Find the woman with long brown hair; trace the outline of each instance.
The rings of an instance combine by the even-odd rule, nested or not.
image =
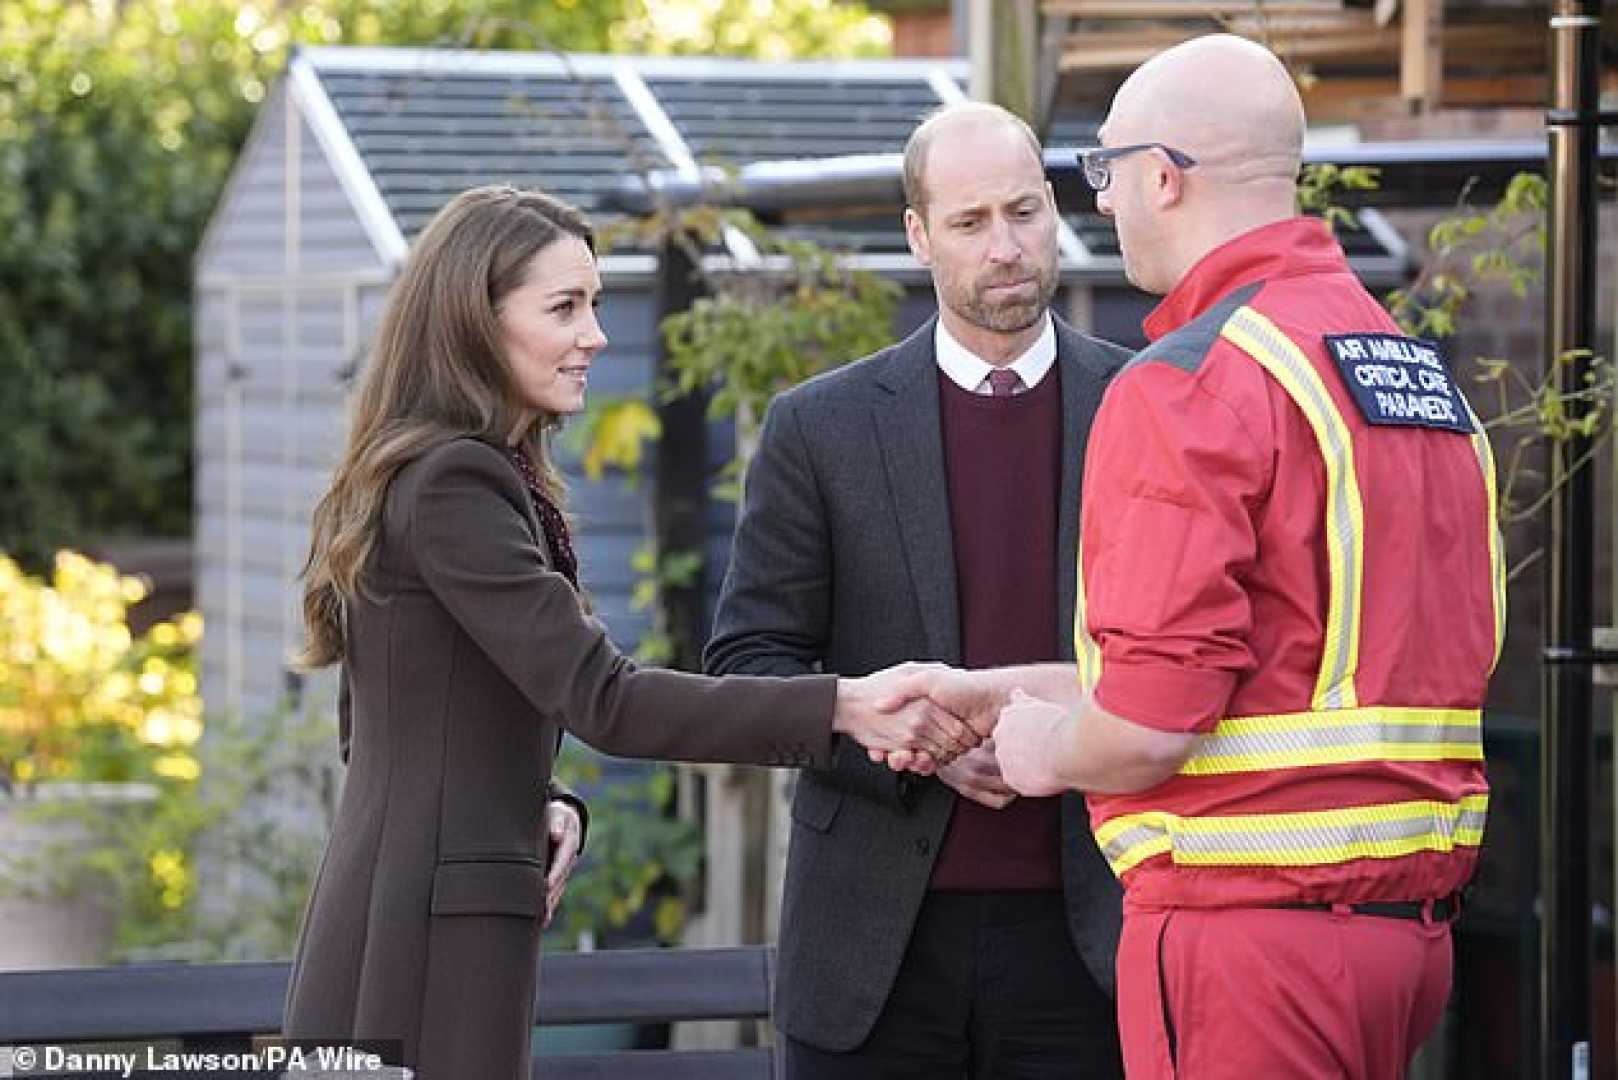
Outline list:
[[[600,290],[590,226],[576,210],[542,194],[489,186],[457,196],[427,225],[392,291],[354,402],[350,432],[330,489],[317,506],[305,575],[306,667],[341,663],[340,728],[348,776],[300,935],[287,1006],[286,1031],[291,1038],[396,1041],[399,1061],[427,1080],[514,1080],[526,1076],[540,930],[576,854],[582,823],[549,786],[552,762],[563,728],[615,755],[789,766],[826,765],[835,754],[917,749],[940,761],[979,741],[970,727],[930,707],[883,713],[883,677],[711,678],[634,666],[578,603],[576,560],[546,434],[565,416],[583,408],[591,363],[606,343],[594,312]]]

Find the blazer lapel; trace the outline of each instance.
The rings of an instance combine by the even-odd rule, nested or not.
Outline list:
[[[889,354],[882,368],[874,373],[876,391],[872,414],[902,546],[905,567],[920,610],[931,655],[946,662],[959,663],[961,649],[956,575],[943,454],[938,385],[934,345],[934,319],[930,320]]]
[[[1058,560],[1058,639],[1064,660],[1074,658],[1074,642],[1080,512],[1085,454],[1091,423],[1109,379],[1108,375],[1084,357],[1087,345],[1083,338],[1059,319],[1055,319],[1057,343],[1057,361],[1060,367],[1063,404],[1063,432]]]

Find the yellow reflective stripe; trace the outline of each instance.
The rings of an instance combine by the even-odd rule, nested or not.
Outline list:
[[[1497,475],[1492,448],[1485,430],[1477,415],[1463,395],[1457,394],[1475,429],[1471,440],[1479,461],[1485,487],[1488,513],[1487,530],[1491,571],[1491,591],[1494,619],[1495,647],[1490,669],[1491,675],[1502,651],[1506,627],[1506,570],[1504,544],[1499,521]]]
[[[1103,823],[1094,835],[1117,875],[1121,875],[1146,859],[1166,852],[1177,866],[1323,866],[1365,858],[1397,858],[1424,851],[1443,852],[1482,844],[1489,795],[1480,792],[1451,803],[1423,800],[1324,811],[1197,817],[1187,817],[1156,811],[1120,816]]]
[[[1369,761],[1482,761],[1481,710],[1371,707],[1350,709],[1222,719],[1180,770],[1181,775],[1202,776]]]
[[[1099,647],[1088,632],[1086,595],[1082,549],[1082,543],[1078,555],[1078,565],[1076,581],[1074,644],[1081,689],[1086,693],[1092,692],[1100,679],[1102,660]]]
[[[1336,407],[1322,378],[1306,355],[1269,320],[1247,306],[1234,313],[1221,330],[1221,335],[1254,358],[1279,382],[1308,420],[1317,441],[1327,472],[1325,529],[1328,545],[1329,591],[1322,662],[1311,704],[1318,710],[1350,708],[1358,704],[1354,686],[1361,624],[1364,536],[1363,502],[1357,479],[1351,431]]]

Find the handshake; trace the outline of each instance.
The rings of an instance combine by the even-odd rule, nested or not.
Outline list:
[[[1070,715],[1061,705],[1024,694],[1010,670],[965,671],[937,663],[905,663],[864,677],[839,679],[833,730],[858,740],[873,761],[898,770],[930,776],[981,746],[998,761],[998,771],[1011,791],[1025,795],[1054,795],[1068,787],[1052,769],[1048,752]]]

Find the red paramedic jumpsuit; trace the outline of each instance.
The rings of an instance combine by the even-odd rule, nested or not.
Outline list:
[[[1401,1078],[1409,1057],[1435,1024],[1450,986],[1453,896],[1472,876],[1488,807],[1479,718],[1504,628],[1504,581],[1491,448],[1434,346],[1406,336],[1351,274],[1341,249],[1321,223],[1303,217],[1253,230],[1206,255],[1146,320],[1151,345],[1111,384],[1095,422],[1086,460],[1076,635],[1081,680],[1103,709],[1148,728],[1207,736],[1176,777],[1134,796],[1089,796],[1096,839],[1125,886],[1125,925],[1118,959],[1120,1020],[1130,1077]]]

